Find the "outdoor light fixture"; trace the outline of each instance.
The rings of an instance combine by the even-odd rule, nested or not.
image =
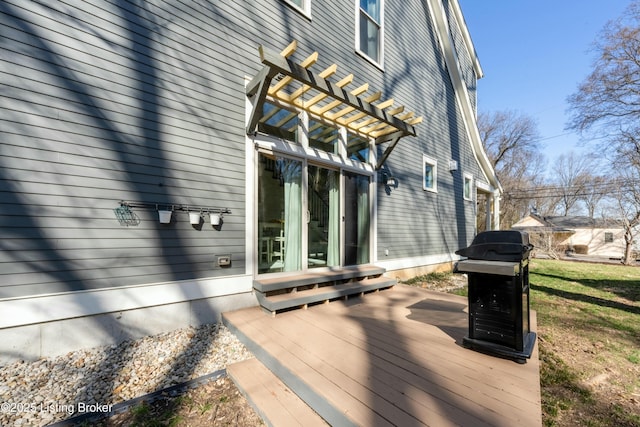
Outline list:
[[[455,160],[450,160],[449,163],[449,170],[450,172],[457,171],[458,169],[458,162]]]
[[[385,172],[385,173],[382,174],[382,181],[381,179],[382,184],[386,186],[387,187],[396,187],[398,184],[398,179],[395,177]]]

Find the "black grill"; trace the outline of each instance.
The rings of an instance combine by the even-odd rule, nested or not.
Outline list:
[[[534,246],[529,243],[528,234],[521,231],[505,230],[481,232],[477,235],[470,246],[456,251],[457,254],[468,259],[457,262],[456,272],[468,274],[469,322],[469,334],[463,339],[463,345],[469,348],[515,359],[519,362],[523,362],[530,357],[537,337],[530,329],[529,300],[529,255]]]
[[[524,232],[508,230],[502,231],[490,231],[479,233],[474,239],[470,246],[456,251],[457,254],[470,259],[492,261],[509,261],[518,262],[529,258],[529,254],[533,247],[529,242],[528,234]]]

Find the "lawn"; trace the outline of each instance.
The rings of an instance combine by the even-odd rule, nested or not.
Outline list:
[[[640,426],[640,268],[622,266],[533,259],[530,264],[531,308],[537,312],[540,357],[543,418],[545,426]]]

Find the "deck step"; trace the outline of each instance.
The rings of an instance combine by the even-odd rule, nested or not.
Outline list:
[[[256,359],[250,359],[227,366],[227,372],[242,393],[267,425],[275,427],[282,426],[286,427],[293,426],[320,426],[324,427],[329,426],[321,417],[293,392],[263,364]]]
[[[336,282],[358,278],[371,277],[379,276],[385,273],[386,269],[370,265],[362,265],[351,267],[344,267],[333,271],[311,272],[306,274],[275,278],[254,280],[254,290],[264,293],[296,287],[306,286],[321,283]]]
[[[369,292],[392,287],[397,283],[396,279],[384,277],[376,277],[359,280],[355,280],[347,283],[337,285],[323,286],[273,295],[268,295],[262,292],[256,291],[256,295],[261,306],[266,310],[274,314],[279,311],[295,308],[305,308],[309,305],[324,302],[356,295],[357,296]]]

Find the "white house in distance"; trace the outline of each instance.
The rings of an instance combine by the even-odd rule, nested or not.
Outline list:
[[[514,224],[511,228],[527,231],[531,235],[545,235],[553,238],[557,250],[564,251],[568,250],[580,254],[609,258],[621,258],[625,252],[624,229],[620,221],[611,219],[592,218],[584,216],[541,216],[533,213]]]

